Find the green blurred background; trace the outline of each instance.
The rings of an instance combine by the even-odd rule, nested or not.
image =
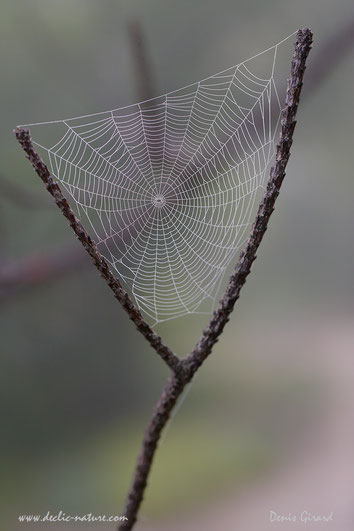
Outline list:
[[[120,514],[145,425],[167,377],[166,368],[133,328],[77,242],[24,157],[11,132],[15,125],[80,115],[118,107],[183,86],[235,64],[276,43],[300,27],[310,26],[314,32],[314,47],[309,60],[293,149],[284,188],[252,273],[226,332],[196,379],[167,430],[158,453],[137,530],[270,530],[269,513],[334,513],[334,522],[325,529],[347,531],[354,529],[353,496],[354,427],[351,406],[354,398],[353,321],[354,208],[353,151],[354,12],[351,0],[214,1],[2,0],[0,21],[1,115],[0,221],[1,469],[1,529],[13,531],[27,527],[17,521],[17,515],[64,511],[68,514]],[[192,347],[206,320],[177,320],[158,326],[158,332],[182,354]],[[45,524],[27,524],[32,529],[46,529]],[[296,524],[278,524],[278,529],[295,528]],[[61,523],[60,529],[75,529]]]

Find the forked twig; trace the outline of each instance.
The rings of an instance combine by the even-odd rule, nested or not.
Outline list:
[[[312,45],[312,33],[308,28],[298,31],[291,67],[291,73],[287,89],[285,107],[282,113],[280,140],[276,152],[275,164],[270,173],[270,177],[250,235],[223,297],[208,326],[204,331],[199,341],[189,356],[181,361],[162,341],[145,321],[141,314],[110,270],[106,261],[99,252],[95,244],[74,214],[58,185],[51,177],[48,169],[34,149],[27,129],[17,128],[15,132],[17,138],[38,175],[43,181],[80,241],[91,257],[95,265],[135,325],[170,368],[172,372],[157,404],[146,430],[124,512],[127,520],[120,524],[119,530],[131,530],[136,522],[139,508],[142,501],[153,459],[161,433],[169,418],[171,413],[186,384],[191,381],[195,373],[210,354],[225,326],[249,274],[259,246],[264,235],[284,178],[296,123],[295,119],[304,75],[306,61]]]

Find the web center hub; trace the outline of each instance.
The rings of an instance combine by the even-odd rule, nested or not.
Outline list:
[[[166,200],[165,196],[161,194],[158,194],[153,197],[152,202],[156,208],[161,208],[166,204]]]

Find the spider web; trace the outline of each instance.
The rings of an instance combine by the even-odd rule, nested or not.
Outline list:
[[[220,73],[183,88],[134,105],[92,115],[31,125],[56,127],[55,143],[48,147],[35,142],[44,152],[52,174],[66,191],[73,208],[83,224],[93,236],[99,250],[126,285],[140,309],[154,324],[190,313],[209,313],[214,306],[221,282],[230,262],[236,255],[247,237],[257,191],[263,186],[266,173],[275,151],[274,139],[279,130],[281,106],[274,74],[279,43],[260,54]]]

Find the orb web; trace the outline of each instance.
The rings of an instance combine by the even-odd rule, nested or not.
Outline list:
[[[31,125],[34,141],[45,154],[51,173],[60,183],[80,220],[93,237],[99,250],[126,285],[142,313],[154,323],[191,313],[208,313],[214,306],[219,287],[229,263],[237,255],[249,232],[256,192],[263,186],[266,173],[275,151],[274,139],[279,130],[281,106],[274,74],[279,43],[258,55],[222,72],[186,87],[134,105],[92,115]],[[43,135],[46,141],[37,142],[34,126],[55,128],[55,142],[48,147],[44,146],[53,133]]]

